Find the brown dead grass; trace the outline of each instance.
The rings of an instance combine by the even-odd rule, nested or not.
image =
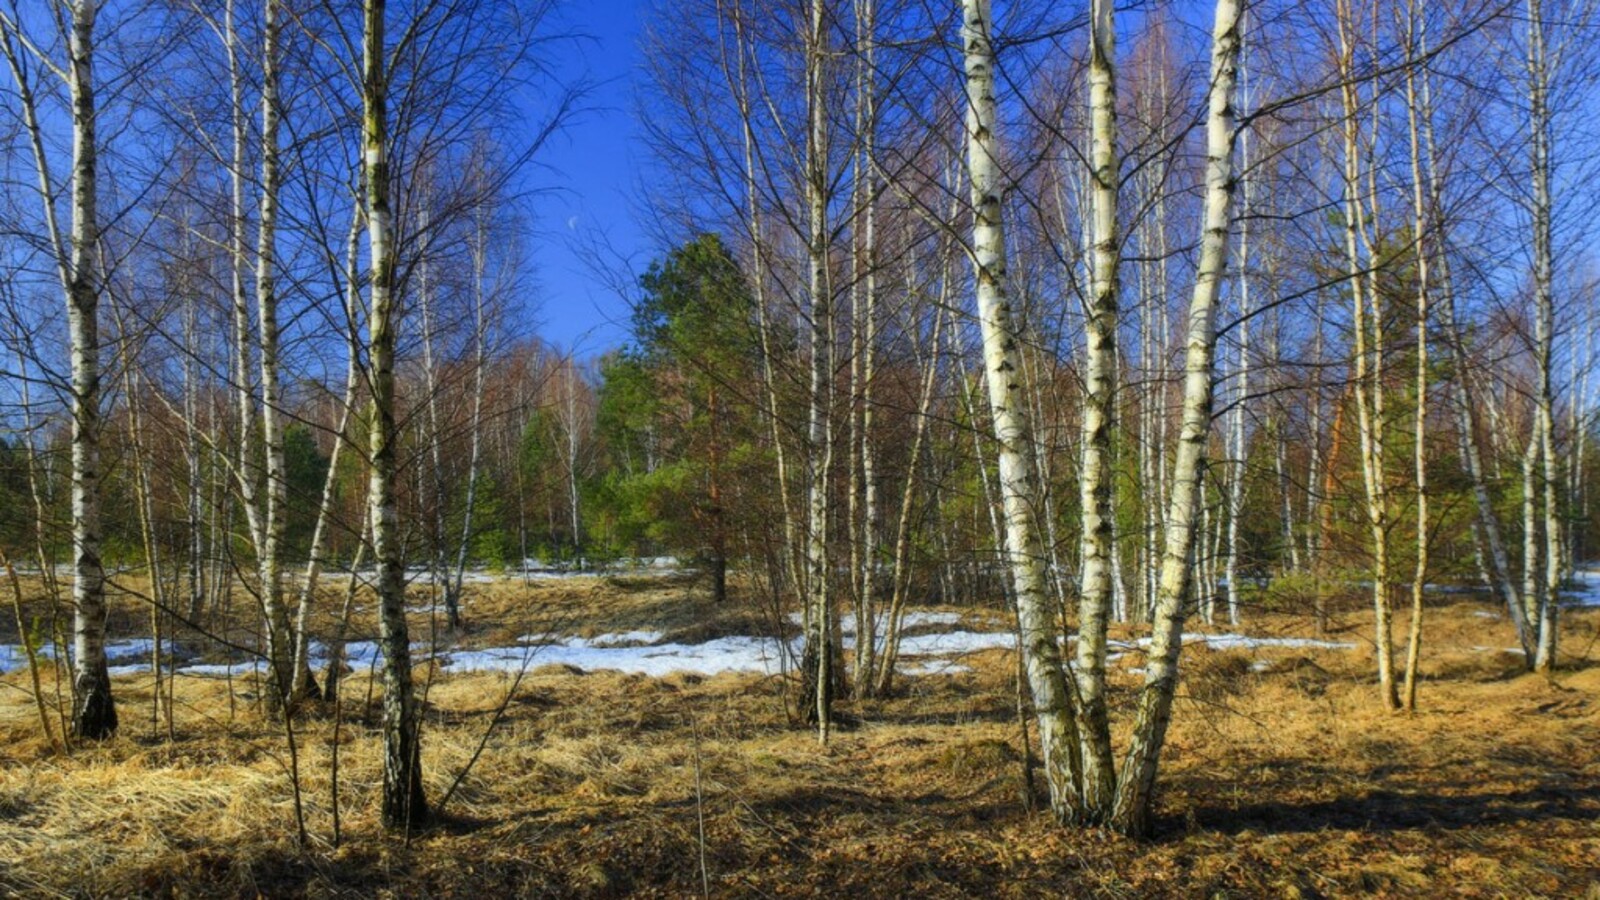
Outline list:
[[[701,854],[714,896],[1440,896],[1600,897],[1600,674],[1594,655],[1597,613],[1576,611],[1565,619],[1566,648],[1581,657],[1553,683],[1520,673],[1506,656],[1471,649],[1513,645],[1506,622],[1474,615],[1488,606],[1459,603],[1430,609],[1422,712],[1407,717],[1377,710],[1364,619],[1354,614],[1334,623],[1334,637],[1360,644],[1354,651],[1279,650],[1251,653],[1193,648],[1163,770],[1159,833],[1149,843],[1055,827],[1045,815],[1025,812],[1010,655],[996,650],[971,657],[972,673],[905,680],[901,697],[846,706],[861,724],[820,748],[811,732],[790,727],[779,681],[746,676],[652,678],[541,667],[522,679],[482,757],[438,825],[407,840],[383,833],[375,820],[378,710],[363,672],[348,678],[342,731],[326,713],[304,716],[296,733],[310,846],[296,846],[286,743],[280,728],[215,680],[179,678],[175,742],[157,736],[150,720],[150,677],[118,679],[124,730],[116,740],[55,760],[41,737],[23,673],[0,678],[0,892],[32,896],[687,896],[701,893]],[[591,630],[732,628],[749,610],[712,608],[691,584],[590,581],[480,587],[468,608],[471,644],[582,622]],[[436,800],[471,756],[513,679],[500,674],[439,677],[428,691],[424,759],[429,795]],[[1142,659],[1132,653],[1115,668],[1113,702],[1126,714]],[[332,846],[330,761],[338,748],[342,843]],[[1253,633],[1308,635],[1305,622],[1271,617],[1250,622]]]

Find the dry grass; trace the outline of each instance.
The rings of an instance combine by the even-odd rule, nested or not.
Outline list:
[[[848,707],[861,724],[820,749],[811,733],[790,727],[778,681],[748,676],[650,678],[545,668],[524,677],[481,759],[436,827],[405,839],[382,833],[375,820],[378,710],[362,672],[349,678],[340,741],[331,715],[308,716],[296,725],[310,846],[297,847],[284,734],[219,681],[179,678],[175,743],[151,733],[149,677],[118,679],[125,728],[117,740],[52,759],[20,673],[0,679],[0,894],[95,896],[687,896],[701,893],[701,815],[707,876],[715,896],[1342,896],[1347,894],[1600,897],[1600,665],[1594,665],[1595,612],[1566,618],[1567,648],[1587,656],[1553,683],[1517,673],[1506,657],[1470,649],[1513,645],[1506,623],[1473,614],[1487,607],[1464,603],[1432,609],[1422,712],[1410,717],[1377,711],[1366,651],[1195,651],[1165,759],[1159,836],[1147,843],[1054,827],[1045,815],[1025,813],[1009,654],[995,651],[972,657],[972,673],[906,680],[902,697]],[[710,609],[690,585],[596,581],[480,589],[469,608],[472,643],[581,619],[596,631],[691,628],[699,620],[730,628],[749,612]],[[437,799],[471,756],[512,680],[495,674],[440,677],[429,690],[424,760],[430,796]],[[342,843],[332,846],[330,759],[339,756]],[[1355,613],[1334,624],[1340,638],[1360,642],[1367,627]],[[1304,634],[1304,623],[1266,618],[1253,631]],[[1126,710],[1136,678],[1119,667],[1114,700]]]

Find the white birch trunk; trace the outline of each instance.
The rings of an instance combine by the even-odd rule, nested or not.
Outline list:
[[[1120,173],[1117,143],[1114,0],[1092,0],[1089,72],[1091,132],[1091,301],[1085,326],[1085,393],[1082,417],[1082,459],[1080,477],[1082,529],[1078,639],[1075,670],[1078,698],[1077,711],[1083,769],[1082,804],[1090,821],[1100,821],[1109,811],[1115,788],[1115,765],[1111,750],[1105,679],[1107,650],[1106,629],[1113,598],[1113,479],[1111,452],[1116,382],[1120,242],[1117,226]]]
[[[1470,375],[1472,366],[1456,316],[1456,300],[1448,253],[1441,253],[1439,259],[1439,306],[1441,321],[1455,367],[1454,404],[1466,473],[1472,486],[1477,528],[1487,551],[1485,562],[1491,586],[1501,597],[1530,667],[1534,659],[1534,641],[1525,607],[1511,568],[1510,556],[1499,515],[1489,489],[1488,476],[1479,443],[1480,411]],[[1428,71],[1422,73],[1423,133],[1430,177],[1431,202],[1436,209],[1442,205],[1432,123]]]
[[[234,351],[232,376],[237,415],[238,443],[234,469],[251,542],[259,557],[264,552],[266,523],[259,502],[261,468],[255,447],[255,401],[251,377],[252,331],[246,284],[247,252],[245,198],[245,177],[248,118],[244,99],[245,79],[235,15],[235,0],[228,0],[225,6],[222,38],[229,68],[232,130],[230,177],[231,220],[229,225],[230,277],[230,295],[232,303]]]
[[[256,265],[257,318],[260,344],[259,360],[262,389],[261,417],[265,459],[265,474],[262,543],[259,548],[259,571],[265,615],[269,666],[274,676],[270,683],[269,699],[279,703],[292,701],[293,663],[293,640],[282,582],[282,557],[287,515],[287,484],[281,410],[278,307],[276,283],[276,230],[281,174],[279,139],[281,112],[279,97],[279,0],[264,0],[262,63],[261,124],[261,178]]]
[[[353,211],[346,245],[344,305],[347,325],[346,340],[347,364],[344,391],[341,399],[340,412],[312,535],[295,626],[294,677],[290,697],[299,698],[313,691],[309,657],[310,618],[322,569],[326,562],[324,554],[335,495],[341,455],[347,444],[347,435],[359,380],[359,251],[363,220],[360,202]]]
[[[833,329],[831,286],[829,282],[828,163],[829,140],[824,102],[827,10],[825,0],[811,0],[806,67],[808,132],[806,147],[806,187],[809,210],[808,254],[811,331],[807,464],[808,512],[806,534],[806,603],[803,693],[801,699],[808,720],[817,723],[819,740],[825,744],[829,738],[834,679],[833,634],[828,536],[831,507],[828,481],[832,461]]]
[[[1241,223],[1239,229],[1237,285],[1238,289],[1237,306],[1239,321],[1233,404],[1229,419],[1229,465],[1227,469],[1227,552],[1225,568],[1228,616],[1230,625],[1237,627],[1240,621],[1239,557],[1241,549],[1240,528],[1244,505],[1247,468],[1246,416],[1250,387],[1251,285],[1250,270],[1250,215],[1252,203],[1249,135],[1247,131],[1239,136],[1242,194],[1240,198]],[[1249,87],[1246,49],[1240,48],[1240,105],[1248,109]]]
[[[487,275],[488,234],[486,223],[481,216],[475,222],[474,241],[472,246],[474,341],[472,410],[470,416],[468,475],[462,526],[457,546],[455,571],[446,588],[445,600],[449,628],[455,630],[461,628],[462,620],[460,609],[465,575],[474,526],[474,511],[477,498],[482,450],[482,427],[484,396],[484,380],[488,351],[488,330],[484,281]]]
[[[891,575],[892,591],[889,607],[884,617],[882,648],[875,671],[870,672],[870,694],[883,697],[891,689],[898,655],[904,609],[908,598],[912,515],[915,507],[917,482],[915,472],[923,451],[937,376],[947,312],[935,312],[936,319],[929,353],[925,364],[912,443],[907,463],[896,527]],[[944,311],[949,309],[949,289],[952,279],[946,275],[936,309]],[[877,639],[875,631],[868,631],[858,620],[857,631],[858,648],[864,640]],[[980,448],[979,468],[983,467]]]
[[[1340,0],[1338,13],[1340,46],[1339,67],[1344,84],[1341,93],[1344,116],[1345,246],[1352,299],[1354,338],[1354,388],[1358,417],[1366,516],[1373,552],[1372,585],[1375,620],[1375,646],[1380,697],[1387,709],[1398,709],[1399,699],[1394,678],[1387,534],[1389,526],[1383,439],[1383,349],[1380,301],[1375,292],[1375,276],[1366,275],[1360,247],[1365,244],[1369,260],[1373,257],[1365,203],[1361,197],[1359,126],[1360,105],[1354,78],[1355,51],[1350,0]]]
[[[1534,273],[1536,353],[1539,383],[1537,401],[1536,438],[1539,446],[1541,488],[1543,499],[1544,585],[1538,602],[1537,639],[1534,670],[1549,674],[1556,664],[1559,597],[1562,574],[1561,558],[1562,530],[1558,498],[1558,459],[1555,448],[1552,374],[1554,330],[1554,293],[1553,202],[1551,192],[1551,122],[1548,100],[1550,78],[1542,0],[1527,0],[1528,35],[1529,116],[1532,192],[1532,237]]]
[[[873,692],[874,655],[877,647],[877,572],[879,509],[874,428],[874,383],[876,375],[878,292],[876,141],[877,109],[876,0],[858,0],[857,13],[862,65],[857,86],[860,103],[858,127],[861,149],[856,168],[855,189],[864,191],[863,207],[864,279],[864,304],[854,330],[861,334],[859,355],[859,454],[862,504],[859,547],[860,561],[856,626],[856,661],[853,682],[859,692]],[[919,435],[924,427],[919,417]]]
[[[989,0],[962,0],[962,29],[967,105],[966,136],[974,220],[973,255],[986,380],[997,443],[1000,490],[1005,513],[1007,554],[1017,603],[1025,662],[1038,716],[1042,756],[1054,814],[1064,822],[1081,818],[1080,766],[1072,701],[1060,651],[1056,618],[1045,595],[1039,525],[1036,519],[1030,455],[1034,452],[1032,429],[1027,413],[1018,335],[1007,291],[999,154]]]
[[[1146,834],[1150,828],[1156,776],[1176,690],[1194,541],[1194,528],[1214,391],[1215,309],[1228,258],[1227,242],[1233,191],[1234,124],[1233,99],[1241,37],[1241,5],[1240,0],[1217,0],[1213,33],[1204,204],[1199,265],[1190,305],[1182,422],[1167,522],[1167,540],[1145,683],[1139,694],[1136,716],[1110,824],[1124,834]]]
[[[433,311],[431,216],[425,199],[418,213],[418,230],[421,246],[417,263],[418,284],[416,293],[419,313],[426,415],[425,422],[428,457],[431,464],[432,521],[429,533],[431,586],[430,608],[436,609],[439,586],[446,581],[445,538],[448,498],[443,459],[443,433],[439,412],[439,369],[434,352],[435,340],[435,322]],[[419,422],[418,429],[424,428],[424,423]]]
[[[393,294],[396,264],[389,197],[391,176],[387,156],[387,71],[384,29],[386,0],[365,0],[363,55],[363,135],[370,265],[369,359],[373,409],[369,448],[371,459],[369,499],[373,552],[377,566],[377,590],[380,607],[380,644],[383,655],[383,779],[380,814],[385,827],[406,830],[426,822],[429,812],[422,787],[419,724],[414,700],[396,491],[398,460],[395,387],[396,312]]]
[[[783,518],[782,573],[798,591],[805,581],[799,557],[801,548],[800,527],[791,491],[788,458],[780,420],[771,325],[769,318],[767,287],[768,260],[763,228],[757,174],[756,138],[743,18],[736,3],[731,16],[733,22],[735,63],[730,67],[724,52],[722,59],[724,74],[737,105],[740,122],[745,214],[751,254],[751,278],[760,347],[763,407],[762,411],[774,457],[774,475]]]
[[[101,553],[101,496],[99,440],[101,428],[101,383],[98,308],[102,286],[99,250],[98,189],[95,83],[92,63],[97,0],[79,0],[71,9],[69,49],[73,137],[72,220],[68,321],[71,356],[72,418],[72,520],[74,567],[74,701],[73,736],[95,740],[110,736],[117,729],[117,715],[112,699],[105,648],[107,614]]]
[[[55,198],[35,96],[20,54],[23,47],[38,55],[22,34],[21,23],[0,12],[0,30],[7,62],[18,87],[20,104],[34,160],[45,226],[66,307],[70,353],[71,421],[71,504],[73,560],[73,712],[70,730],[73,737],[100,740],[116,732],[118,721],[107,670],[105,581],[101,560],[99,433],[101,429],[101,392],[99,310],[102,275],[99,258],[98,184],[95,86],[93,74],[94,28],[98,10],[96,0],[81,0],[69,5],[68,66],[63,70],[39,55],[38,62],[62,78],[68,90],[72,128],[71,237],[64,241],[55,212]],[[34,500],[42,513],[37,486]],[[40,539],[41,566],[46,567]]]
[[[564,383],[564,396],[566,412],[565,434],[567,447],[568,514],[575,556],[579,556],[580,567],[582,562],[581,554],[583,545],[579,481],[580,464],[579,460],[580,428],[577,391],[580,374],[575,359],[568,358],[568,369]]]
[[[1425,590],[1429,560],[1428,480],[1427,476],[1428,348],[1430,292],[1428,244],[1430,223],[1424,194],[1423,157],[1420,138],[1420,97],[1415,64],[1405,73],[1412,187],[1413,223],[1417,276],[1416,321],[1417,338],[1415,383],[1414,442],[1416,537],[1416,559],[1412,583],[1412,603],[1402,701],[1405,710],[1416,710],[1418,669],[1420,662]],[[1409,24],[1416,57],[1426,57],[1426,0],[1411,0]]]

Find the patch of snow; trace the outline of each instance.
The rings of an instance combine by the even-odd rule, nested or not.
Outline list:
[[[972,672],[971,667],[962,663],[945,660],[919,660],[903,662],[897,665],[897,671],[901,674],[911,676],[925,676],[966,674]]]
[[[1336,642],[1305,638],[1285,638],[1259,637],[1234,634],[1218,634],[1184,633],[1181,638],[1185,644],[1203,643],[1215,649],[1245,649],[1252,650],[1276,648],[1318,649],[1337,650],[1354,648],[1356,644],[1345,642]],[[1147,637],[1138,639],[1139,646],[1145,648],[1150,647],[1151,639]]]
[[[961,623],[963,616],[959,613],[935,611],[913,610],[904,613],[902,617],[902,629],[936,626],[954,626]],[[840,633],[846,637],[853,637],[857,632],[855,614],[844,614],[839,621]],[[888,613],[876,617],[876,633],[881,635],[887,627]],[[803,624],[804,618],[801,612],[789,613],[787,618],[792,624],[799,625]]]
[[[517,576],[526,581],[539,581],[548,580],[555,581],[587,577],[592,577],[592,573],[575,571],[569,572],[539,570],[541,571],[524,571]]]
[[[941,633],[908,636],[901,639],[899,653],[904,656],[961,655],[999,648],[1006,649],[1014,647],[1015,639],[1010,632],[989,632],[954,631]]]
[[[902,628],[909,628],[933,626],[951,626],[959,624],[962,619],[961,614],[950,612],[912,611],[904,614],[902,620]],[[852,629],[854,624],[854,616],[849,616],[851,623]]]
[[[575,638],[567,642],[569,646],[587,646],[593,648],[603,648],[626,644],[636,644],[649,645],[658,643],[664,636],[663,632],[651,630],[635,630],[626,632],[602,634],[590,639]]]
[[[1571,580],[1572,586],[1562,592],[1561,598],[1568,606],[1587,607],[1600,607],[1600,568],[1591,564],[1576,570]]]
[[[218,678],[235,677],[242,678],[261,672],[262,664],[259,660],[241,663],[231,664],[199,664],[181,667],[175,674],[199,677],[214,677]]]
[[[108,661],[117,661],[140,657],[149,657],[153,651],[154,643],[151,639],[142,638],[106,642],[105,650]]]
[[[544,665],[568,665],[584,670],[612,670],[626,673],[661,676],[680,671],[708,675],[730,672],[755,672],[772,675],[780,670],[780,647],[776,640],[736,636],[720,638],[700,644],[667,644],[651,646],[616,647],[599,638],[589,640],[575,639],[567,642],[521,647],[452,651],[439,657],[449,671],[518,671]]]
[[[405,578],[408,584],[432,584],[436,583],[449,584],[454,582],[456,573],[452,570],[442,573],[442,577],[429,568],[414,567],[406,569]],[[500,576],[490,571],[479,569],[468,569],[461,573],[461,581],[465,584],[484,584],[496,582]]]

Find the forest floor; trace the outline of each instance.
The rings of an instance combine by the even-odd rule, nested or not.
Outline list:
[[[966,654],[946,673],[903,677],[893,699],[840,703],[851,723],[821,748],[813,732],[793,724],[783,677],[749,672],[655,677],[537,663],[529,671],[456,674],[425,665],[424,762],[428,795],[436,803],[483,746],[437,823],[404,839],[377,826],[380,706],[364,669],[347,675],[340,710],[314,709],[296,720],[293,759],[281,724],[258,711],[248,679],[169,678],[175,702],[154,717],[154,678],[146,671],[115,679],[123,726],[118,738],[57,757],[42,733],[26,670],[0,676],[0,895],[49,896],[873,896],[1535,896],[1600,898],[1600,608],[1573,609],[1563,620],[1564,667],[1554,682],[1523,673],[1508,623],[1488,601],[1447,594],[1429,608],[1419,713],[1383,713],[1371,673],[1370,620],[1355,603],[1332,619],[1326,637],[1349,648],[1197,644],[1185,650],[1183,686],[1161,772],[1158,833],[1149,842],[1060,827],[1025,807],[1013,655],[1001,648]],[[783,630],[757,610],[709,605],[700,587],[683,578],[615,577],[469,585],[467,646],[493,647],[541,631],[589,637],[648,629],[680,643]],[[1239,632],[1315,638],[1307,618],[1253,613]],[[1132,649],[1113,665],[1114,709],[1125,719],[1143,658]],[[298,843],[290,766],[297,767],[307,842]],[[967,625],[1004,622],[998,611],[950,610]],[[115,619],[134,633],[142,618],[130,608]]]

